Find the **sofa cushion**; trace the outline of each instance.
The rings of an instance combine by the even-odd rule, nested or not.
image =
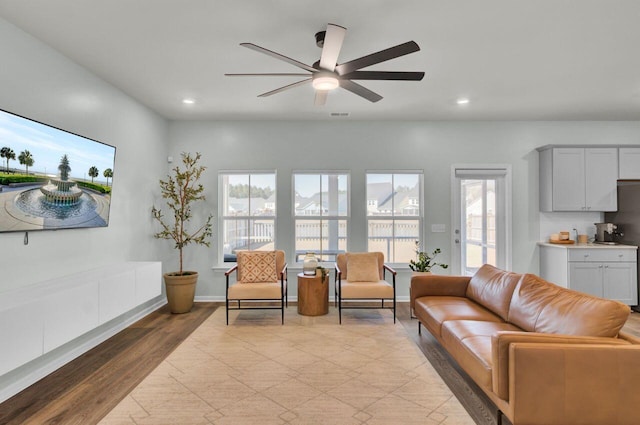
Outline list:
[[[354,282],[348,281],[342,281],[340,285],[340,296],[344,299],[394,299],[394,289],[392,285],[385,281],[374,281],[376,282],[358,281]]]
[[[518,283],[512,296],[509,312],[507,321],[516,325],[529,332],[534,332],[536,328],[536,323],[543,309],[550,301],[556,297],[561,288],[544,280],[536,275],[526,273]]]
[[[536,324],[535,332],[572,335],[610,337],[616,337],[630,315],[630,307],[622,303],[593,296],[564,288],[560,288],[558,294],[543,307]]]
[[[488,322],[472,320],[453,320],[445,322],[442,326],[442,342],[444,346],[451,355],[476,383],[488,389],[492,389],[492,350],[491,339],[493,335],[500,331],[521,331],[521,329],[511,324],[504,322]]]
[[[444,322],[450,320],[471,320],[491,322],[504,322],[501,318],[474,302],[466,298],[451,296],[426,296],[415,299],[414,310],[421,323],[425,325],[432,334],[439,338],[441,335],[441,327]]]
[[[230,300],[254,300],[281,299],[286,291],[286,281],[281,284],[281,282],[261,282],[249,284],[236,283],[229,287],[227,298]]]
[[[471,279],[467,288],[466,296],[490,310],[499,316],[505,321],[508,317],[508,313],[512,295],[515,288],[522,275],[502,270],[487,264],[485,264],[479,269]]]

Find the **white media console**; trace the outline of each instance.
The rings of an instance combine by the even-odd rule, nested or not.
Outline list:
[[[6,292],[0,294],[0,403],[87,351],[166,303],[166,299],[161,297],[162,275],[160,262],[129,262],[112,265],[38,283]]]

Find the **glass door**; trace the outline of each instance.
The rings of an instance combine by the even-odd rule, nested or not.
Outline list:
[[[510,234],[509,230],[510,216],[507,199],[508,195],[507,178],[509,170],[505,168],[456,168],[454,170],[453,221],[453,251],[454,255],[452,260],[453,272],[464,275],[472,275],[484,264],[490,264],[503,269],[509,269],[510,265],[509,247]]]

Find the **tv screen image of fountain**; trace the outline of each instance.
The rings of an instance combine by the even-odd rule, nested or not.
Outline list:
[[[116,148],[107,144],[91,139],[5,111],[0,110],[0,232],[7,232],[77,228],[108,227]]]

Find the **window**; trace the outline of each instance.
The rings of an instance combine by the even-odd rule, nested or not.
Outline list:
[[[222,251],[225,262],[236,262],[236,250],[275,250],[276,194],[276,176],[275,172],[267,173],[244,173],[221,173],[219,177],[220,183],[221,204],[222,234]]]
[[[313,252],[323,261],[335,261],[336,254],[347,251],[347,231],[349,216],[349,184],[348,173],[294,173],[294,208],[295,230],[295,251],[296,261],[301,261],[306,252]]]
[[[369,252],[379,251],[384,253],[386,261],[393,263],[407,263],[415,257],[415,242],[417,241],[421,244],[422,214],[422,173],[377,173],[367,173],[366,185],[367,207],[367,248]]]

